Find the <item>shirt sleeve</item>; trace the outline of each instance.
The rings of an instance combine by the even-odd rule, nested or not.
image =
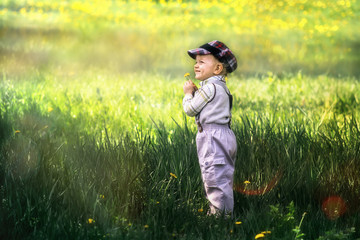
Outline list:
[[[186,94],[184,98],[183,99],[183,108],[186,114],[191,117],[195,116],[204,108],[206,104],[214,98],[215,94],[215,86],[212,84],[207,84],[202,87],[196,91],[194,96],[191,95],[193,94]]]

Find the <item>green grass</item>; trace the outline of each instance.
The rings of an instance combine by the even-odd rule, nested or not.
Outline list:
[[[228,238],[253,239],[255,235],[263,231],[271,231],[266,239],[294,239],[302,216],[306,212],[300,228],[300,233],[305,233],[305,239],[317,239],[321,236],[333,236],[340,233],[348,239],[359,237],[359,161],[358,83],[356,79],[335,79],[328,77],[288,76],[269,81],[268,77],[243,79],[229,78],[229,86],[235,96],[233,128],[239,145],[236,166],[235,186],[242,188],[245,180],[249,181],[248,190],[263,189],[279,171],[277,184],[267,193],[253,196],[235,192],[235,205],[234,220],[215,219],[206,216],[207,206],[203,193],[196,153],[195,138],[196,129],[193,119],[184,117],[181,107],[183,77],[173,79],[150,73],[117,76],[105,73],[99,74],[95,80],[89,78],[93,73],[89,72],[60,83],[52,73],[33,73],[31,82],[11,79],[4,75],[1,84],[1,134],[2,144],[1,223],[3,227],[0,233],[5,238],[63,238],[148,239],[211,239]],[[347,212],[337,220],[329,220],[321,210],[321,203],[330,195],[338,195],[346,200]],[[156,82],[160,87],[151,89],[144,81]],[[88,219],[95,219],[94,223],[88,223]]]

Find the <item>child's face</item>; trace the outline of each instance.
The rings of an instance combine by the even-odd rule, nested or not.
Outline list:
[[[194,66],[195,78],[202,81],[212,76],[218,75],[221,71],[222,70],[222,66],[220,62],[212,55],[208,55],[197,55],[196,58],[196,63]]]

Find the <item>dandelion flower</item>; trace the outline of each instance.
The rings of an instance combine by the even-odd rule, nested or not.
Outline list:
[[[177,177],[174,173],[170,173],[171,176],[175,178],[177,178]]]
[[[144,228],[149,228],[149,225],[145,224],[147,225],[144,225]]]
[[[235,222],[236,225],[239,225],[243,223],[240,221]]]
[[[53,108],[52,107],[48,107],[48,112],[52,112],[53,110]]]
[[[203,212],[203,211],[202,207],[201,209],[198,209],[199,214],[200,213]]]
[[[20,130],[16,130],[15,133],[20,133]]]
[[[251,183],[249,182],[251,181],[246,180],[245,182],[244,180],[244,184],[246,184],[246,185]]]
[[[20,13],[24,15],[25,13],[26,15],[26,9],[25,8],[21,8],[20,11]]]
[[[190,80],[190,75],[191,74],[187,73],[183,75],[185,76],[184,77],[188,80]]]
[[[266,236],[262,233],[258,234],[255,236],[255,239],[257,239],[265,237]]]
[[[89,218],[87,222],[90,224],[95,223],[95,220],[91,218]]]

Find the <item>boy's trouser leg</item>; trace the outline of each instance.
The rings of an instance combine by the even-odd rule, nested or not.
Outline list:
[[[233,133],[228,127],[217,128],[215,129],[206,129],[202,133],[198,133],[197,138],[197,147],[200,167],[206,196],[210,203],[210,213],[212,214],[225,212],[225,213],[232,213],[234,205],[233,192],[233,182],[234,166],[237,148],[235,135]]]
[[[233,190],[233,186],[232,181],[225,184],[221,184],[217,186],[208,186],[205,181],[204,185],[207,199],[209,200],[210,212],[210,214],[227,214],[232,213],[234,207]]]

